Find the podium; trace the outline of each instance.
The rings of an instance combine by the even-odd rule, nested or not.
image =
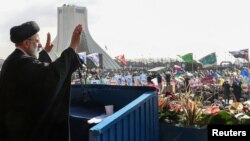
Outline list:
[[[125,86],[103,85],[99,85],[91,84],[89,85],[72,85],[71,90],[70,120],[71,141],[105,141],[122,140],[118,138],[122,138],[124,140],[130,140],[127,138],[136,138],[147,139],[151,140],[158,141],[158,100],[156,89],[152,87],[144,86]],[[104,119],[98,124],[88,124],[87,121],[92,118],[100,115],[105,113],[104,105],[114,105],[114,114]]]

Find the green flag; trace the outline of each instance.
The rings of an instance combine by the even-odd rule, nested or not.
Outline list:
[[[216,64],[217,62],[217,60],[215,52],[214,52],[210,54],[208,54],[208,55],[204,57],[199,60],[205,69],[205,67],[210,67]]]
[[[181,57],[184,62],[192,63],[193,61],[193,53],[189,53],[187,54],[186,54],[182,56],[179,55],[180,59]]]

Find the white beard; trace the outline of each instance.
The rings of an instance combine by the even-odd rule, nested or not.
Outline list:
[[[39,53],[41,50],[41,48],[35,48],[37,49],[31,48],[30,49],[30,54],[28,55],[32,55],[30,56],[37,58],[39,57]]]

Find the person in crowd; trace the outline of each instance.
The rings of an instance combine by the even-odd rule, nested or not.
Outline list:
[[[128,71],[125,77],[125,81],[126,80],[128,86],[132,86],[132,76]]]
[[[153,78],[152,79],[152,75],[148,75],[147,78],[147,84],[150,84],[151,83]]]
[[[69,141],[70,137],[69,130],[70,83],[72,74],[76,69],[82,65],[75,51],[79,45],[81,32],[83,31],[82,25],[78,25],[74,28],[69,47],[63,51],[60,57],[52,63],[47,53],[51,50],[52,46],[50,42],[50,34],[47,35],[47,43],[45,49],[40,54],[41,62],[38,58],[37,55],[41,47],[40,43],[39,32],[40,28],[35,21],[29,21],[22,24],[15,26],[10,29],[10,39],[15,45],[15,50],[8,56],[3,65],[0,77],[0,141]]]
[[[142,86],[146,86],[147,84],[147,75],[143,72],[141,72],[140,77],[140,82]]]
[[[233,90],[233,93],[235,97],[237,102],[240,102],[240,100],[242,93],[242,86],[241,88],[242,83],[240,79],[234,79],[232,86]]]
[[[225,82],[224,80],[223,86],[222,84],[224,97],[225,103],[225,104],[229,104],[230,96],[231,90],[230,92],[230,87],[231,87],[228,80],[226,80]]]
[[[162,89],[162,77],[160,73],[157,73],[156,77],[157,79],[158,86],[160,93]]]
[[[166,85],[166,86],[170,86],[171,78],[171,74],[168,70],[165,75]]]
[[[121,85],[121,75],[119,73],[115,73],[114,78],[116,85]]]
[[[190,78],[189,77],[185,77],[184,81],[185,87],[187,92],[189,92],[190,88],[190,82],[189,84]]]

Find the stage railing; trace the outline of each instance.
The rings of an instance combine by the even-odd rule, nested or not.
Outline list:
[[[98,124],[92,127],[89,131],[89,141],[159,141],[158,112],[158,98],[156,92],[154,93],[145,93],[140,96],[112,115],[106,118]]]

